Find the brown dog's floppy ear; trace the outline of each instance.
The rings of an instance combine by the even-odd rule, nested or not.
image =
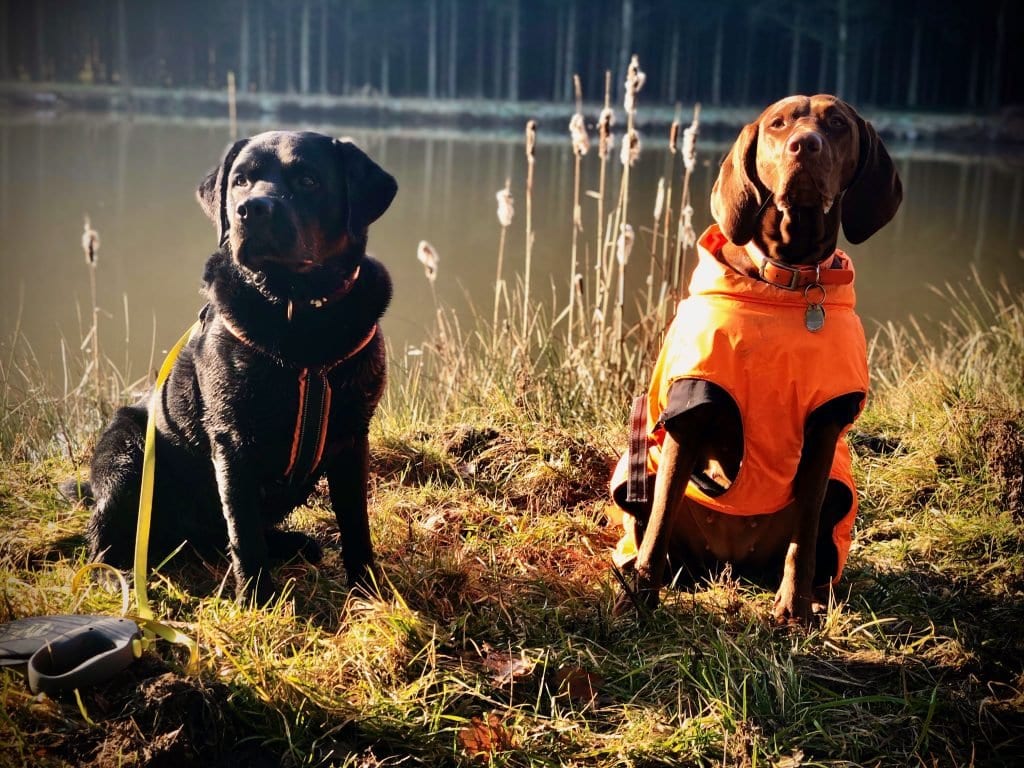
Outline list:
[[[218,244],[223,246],[228,232],[229,224],[226,208],[227,185],[227,177],[238,155],[250,139],[246,138],[235,142],[227,149],[221,163],[210,171],[198,187],[196,193],[197,199],[204,212],[218,228]]]
[[[872,125],[861,118],[850,108],[858,127],[860,148],[858,168],[853,181],[843,196],[841,217],[844,235],[848,241],[854,244],[863,242],[889,222],[897,211],[902,200],[902,186],[894,164]]]
[[[756,230],[757,216],[768,193],[757,179],[756,160],[759,121],[744,127],[727,156],[723,159],[718,177],[714,185],[711,196],[711,213],[725,236],[735,245],[743,245],[751,240]]]
[[[349,210],[348,215],[348,232],[358,237],[364,236],[369,225],[383,214],[390,205],[397,192],[398,187],[395,179],[372,160],[352,142],[335,138],[334,144],[339,154],[339,165],[342,176],[345,180]]]

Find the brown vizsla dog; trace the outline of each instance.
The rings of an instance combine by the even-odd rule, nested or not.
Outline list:
[[[844,566],[857,507],[844,433],[861,411],[868,386],[865,334],[854,309],[853,264],[836,246],[840,228],[852,244],[866,240],[894,216],[902,199],[901,184],[891,160],[872,126],[847,104],[832,95],[790,96],[773,104],[744,129],[722,163],[710,204],[716,223],[702,236],[689,296],[681,302],[657,362],[645,405],[635,410],[632,445],[612,480],[613,499],[624,512],[626,554],[636,552],[634,581],[620,597],[617,610],[656,605],[665,580],[699,578],[729,563],[737,575],[780,580],[772,615],[779,624],[809,620],[813,598],[821,599]]]

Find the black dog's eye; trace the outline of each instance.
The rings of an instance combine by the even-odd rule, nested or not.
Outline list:
[[[243,175],[236,175],[232,181],[232,186],[240,187],[247,186],[249,182],[247,178]]]
[[[304,174],[298,177],[297,182],[298,186],[303,189],[310,190],[314,189],[319,186],[319,181],[313,176],[308,174]]]

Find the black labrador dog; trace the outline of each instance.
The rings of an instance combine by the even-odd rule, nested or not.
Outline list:
[[[156,469],[149,556],[152,563],[186,542],[202,555],[229,551],[239,599],[265,603],[276,592],[268,569],[271,561],[300,555],[312,563],[321,557],[320,547],[304,534],[275,527],[296,507],[305,502],[320,477],[327,476],[350,586],[368,587],[374,564],[367,509],[368,428],[386,381],[385,345],[378,323],[390,301],[393,287],[385,267],[366,254],[368,226],[385,212],[397,192],[396,180],[350,142],[310,132],[269,132],[235,142],[197,189],[199,203],[218,229],[219,249],[206,263],[201,326],[182,350],[159,397],[156,426]],[[91,558],[125,569],[133,560],[147,403],[120,408],[100,438],[91,463],[91,492],[96,505],[87,530]]]

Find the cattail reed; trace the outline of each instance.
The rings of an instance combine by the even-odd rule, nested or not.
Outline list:
[[[526,207],[526,245],[524,283],[523,323],[522,333],[524,341],[527,337],[529,326],[529,303],[531,260],[533,239],[532,224],[532,200],[533,178],[535,163],[536,121],[531,119],[526,123],[525,136],[525,152],[527,160]]]
[[[92,323],[89,335],[91,342],[93,377],[95,393],[98,405],[102,408],[101,385],[98,334],[98,321],[99,311],[97,299],[96,269],[100,239],[97,231],[92,227],[90,217],[85,214],[81,244],[89,271],[92,317]]]
[[[696,243],[696,233],[692,224],[693,209],[690,203],[690,180],[696,165],[696,142],[699,131],[700,103],[694,105],[693,119],[690,126],[684,130],[682,153],[684,168],[684,175],[679,208],[680,212],[671,280],[673,296],[680,299],[683,295],[682,276],[686,269],[687,255]]]
[[[435,305],[437,305],[435,283],[439,268],[440,257],[436,249],[427,240],[421,240],[418,245],[416,255],[419,262],[423,265],[425,274],[430,286]]]
[[[647,282],[645,316],[649,316],[651,312],[653,299],[653,288],[655,280],[655,269],[657,261],[657,251],[659,224],[664,210],[666,194],[665,177],[659,177],[653,215],[652,236],[650,254],[650,264]]]
[[[496,193],[497,207],[497,217],[501,227],[497,264],[497,272],[495,284],[495,293],[493,319],[492,327],[496,338],[497,334],[500,298],[504,290],[504,282],[502,276],[503,256],[507,232],[512,223],[514,215],[514,200],[510,191],[510,179],[506,178],[505,187]]]
[[[619,360],[620,348],[623,336],[622,331],[624,304],[625,270],[629,260],[635,239],[635,235],[632,225],[623,222],[616,244],[615,254],[618,265],[618,286],[615,310],[615,348],[613,352],[613,358],[616,362]]]
[[[574,74],[573,79],[576,101],[576,111],[569,122],[569,129],[574,155],[574,192],[569,296],[567,340],[569,349],[573,350],[573,331],[576,313],[577,273],[578,258],[577,254],[579,233],[582,229],[582,213],[580,204],[581,160],[589,149],[589,141],[582,112],[582,93],[581,82],[578,74]]]
[[[664,300],[667,289],[667,271],[670,267],[668,255],[670,227],[673,213],[672,208],[672,181],[675,175],[676,157],[679,152],[678,142],[681,125],[678,118],[680,107],[677,103],[676,108],[676,115],[670,126],[668,147],[670,156],[665,195],[667,209],[663,218],[661,266],[661,286],[657,306],[659,310],[659,317],[654,330],[659,332],[665,326],[665,304]]]

